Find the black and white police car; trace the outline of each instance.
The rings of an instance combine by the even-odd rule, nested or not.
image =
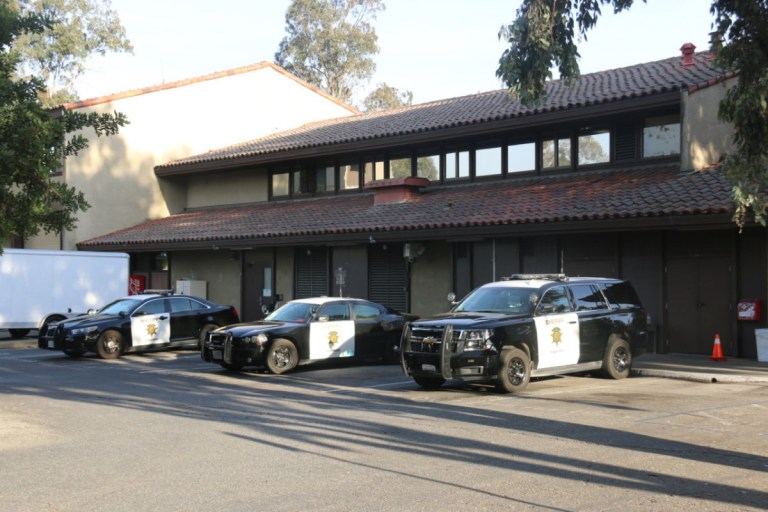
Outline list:
[[[220,305],[198,297],[174,294],[169,290],[159,290],[154,293],[149,291],[119,299],[98,310],[56,322],[52,322],[41,328],[38,339],[38,348],[61,351],[72,357],[79,357],[88,352],[95,352],[103,359],[114,359],[125,353],[171,348],[194,344],[200,346],[209,331],[222,326],[239,322],[239,316],[235,307]]]
[[[525,389],[532,377],[547,376],[599,370],[610,378],[619,379],[629,376],[633,357],[644,352],[647,338],[647,314],[630,282],[608,278],[567,277],[561,274],[527,275],[521,274],[476,288],[447,313],[410,323],[404,330],[401,345],[401,361],[404,373],[413,377],[416,383],[425,388],[439,387],[448,379],[494,383],[500,392],[516,392]]]
[[[399,356],[399,344],[404,324],[418,317],[399,312],[380,304],[361,299],[349,298],[317,297],[290,301],[271,313],[263,320],[228,326],[209,333],[201,351],[203,360],[218,364],[226,369],[236,371],[246,367],[264,367],[272,373],[281,374],[294,369],[297,365],[331,360],[348,362],[375,361],[397,363]]]

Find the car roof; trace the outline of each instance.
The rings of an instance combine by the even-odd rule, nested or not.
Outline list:
[[[485,287],[518,288],[527,288],[536,289],[547,285],[566,284],[575,284],[589,282],[620,282],[620,279],[600,277],[569,277],[560,274],[546,275],[540,275],[532,274],[530,275],[518,274],[508,278],[483,285]]]
[[[321,305],[330,302],[344,300],[342,301],[359,302],[370,302],[363,299],[356,298],[342,297],[334,297],[324,296],[322,297],[317,297],[297,299],[288,302],[297,303],[304,303],[316,305]]]

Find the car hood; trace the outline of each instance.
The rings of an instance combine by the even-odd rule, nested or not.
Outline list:
[[[67,329],[86,327],[93,325],[98,325],[107,322],[112,322],[120,317],[118,315],[104,314],[99,314],[95,315],[83,315],[72,318],[70,318],[58,323],[58,325],[62,325]]]
[[[247,322],[229,325],[216,330],[220,332],[228,332],[235,336],[241,336],[250,334],[279,328],[288,326],[307,325],[294,322],[287,322],[265,321],[261,321]]]
[[[411,324],[416,327],[444,327],[449,324],[456,328],[482,328],[491,327],[496,323],[501,321],[508,322],[511,320],[525,318],[530,316],[524,313],[511,315],[507,314],[484,312],[454,312],[436,315],[428,318],[421,319]]]

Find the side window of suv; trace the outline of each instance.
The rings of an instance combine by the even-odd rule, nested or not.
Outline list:
[[[537,308],[537,314],[564,313],[573,311],[573,309],[565,286],[557,286],[548,289],[543,295]]]
[[[640,305],[639,297],[629,282],[622,282],[608,283],[603,285],[605,294],[610,303],[615,307],[622,308],[629,308],[636,307]]]
[[[595,286],[588,284],[578,284],[570,286],[571,291],[577,311],[581,311],[607,309],[608,307],[602,294]]]

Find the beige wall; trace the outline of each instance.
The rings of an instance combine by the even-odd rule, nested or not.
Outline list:
[[[423,317],[447,311],[450,306],[446,298],[450,290],[452,272],[451,245],[446,242],[433,242],[425,245],[426,251],[411,264],[411,312]]]
[[[170,253],[171,286],[175,288],[176,281],[184,279],[202,280],[207,282],[207,298],[216,303],[235,306],[239,310],[241,306],[241,259],[238,252],[220,250],[218,251],[200,251],[174,252]]]
[[[275,293],[282,295],[285,302],[293,300],[294,280],[294,254],[292,248],[281,247],[276,249],[275,257],[276,263],[276,269],[275,273],[276,287]]]
[[[719,103],[728,88],[735,84],[735,80],[731,80],[726,83],[710,86],[683,96],[683,112],[682,143],[683,149],[681,165],[683,169],[700,169],[718,161],[723,154],[729,151],[732,146],[731,139],[732,129],[731,125],[720,122],[717,116]]]
[[[205,176],[193,178],[189,180],[186,196],[186,208],[192,208],[268,201],[268,169],[249,169],[244,171],[233,172],[227,175]]]
[[[169,179],[159,183],[154,173],[154,167],[179,158],[190,156],[291,128],[311,121],[349,115],[348,109],[270,67],[258,70],[127,97],[90,107],[79,108],[79,112],[111,113],[117,111],[124,113],[130,122],[116,136],[98,137],[90,130],[84,133],[89,140],[89,147],[76,156],[68,158],[65,164],[65,179],[68,184],[83,192],[92,208],[79,215],[77,229],[64,235],[64,249],[76,249],[76,243],[101,235],[181,211],[188,203],[189,190],[179,181]],[[191,204],[210,205],[215,199],[206,200],[200,188],[193,188]],[[26,246],[30,248],[51,248],[51,240],[46,238],[27,240]],[[258,183],[251,184],[259,197],[265,197],[266,176]],[[231,190],[238,180],[223,180]]]

